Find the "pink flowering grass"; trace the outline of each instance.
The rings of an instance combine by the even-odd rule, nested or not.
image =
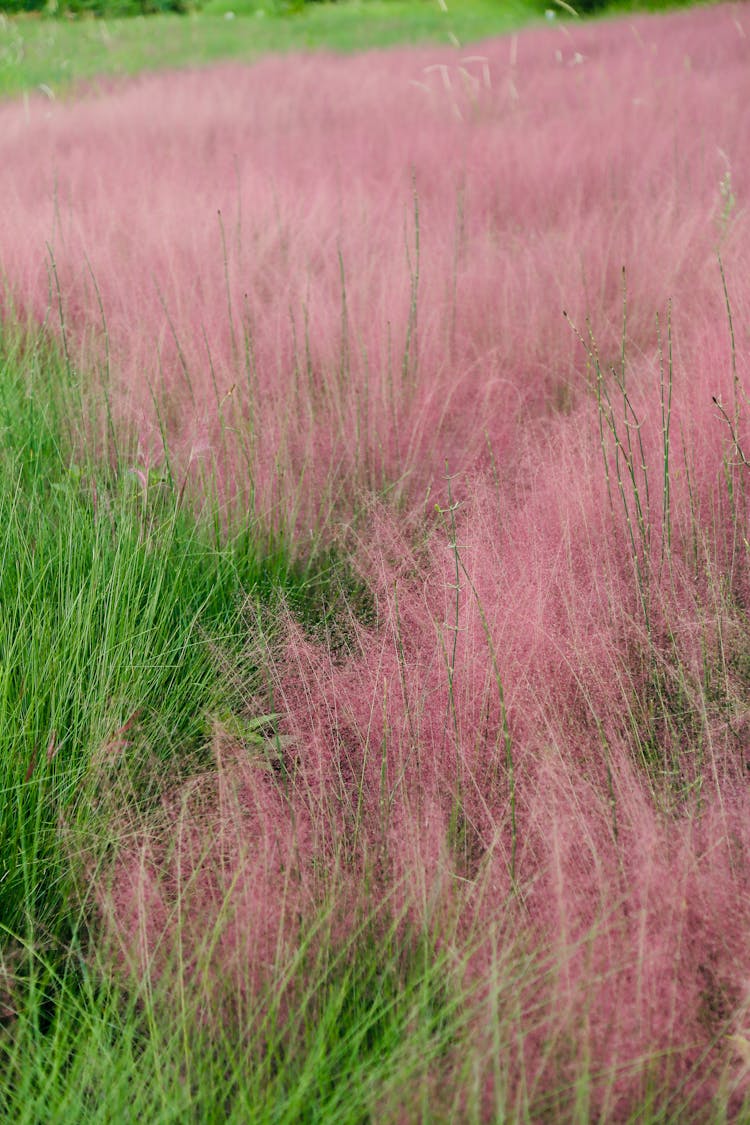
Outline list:
[[[426,934],[466,996],[466,1021],[453,1049],[430,1062],[436,1106],[463,1119],[631,1120],[639,1111],[675,1121],[747,1114],[750,1002],[748,521],[750,242],[746,204],[750,174],[750,21],[742,6],[721,6],[662,18],[543,29],[463,51],[436,47],[343,59],[301,57],[141,80],[65,104],[0,107],[0,247],[8,307],[56,323],[77,366],[106,378],[116,425],[135,434],[143,464],[158,462],[167,444],[176,469],[275,528],[343,542],[374,595],[372,620],[350,620],[347,652],[308,637],[289,616],[277,644],[247,665],[263,668],[267,685],[246,684],[246,714],[273,711],[278,731],[261,742],[216,728],[212,769],[168,786],[154,815],[118,809],[112,821],[121,844],[96,892],[103,927],[119,964],[196,990],[203,1021],[261,1028],[269,996],[292,1044],[296,1012],[311,1002],[301,968],[355,960],[361,925],[407,950]]]
[[[388,489],[413,501],[440,478],[446,457],[453,472],[482,461],[488,437],[503,474],[518,462],[519,436],[556,409],[569,409],[585,395],[579,351],[559,315],[564,307],[580,322],[589,313],[608,361],[620,345],[620,267],[628,266],[631,294],[629,335],[633,347],[653,349],[653,314],[672,296],[680,345],[692,348],[694,321],[721,315],[712,254],[725,203],[718,189],[723,176],[737,199],[734,224],[744,230],[741,202],[747,175],[747,36],[742,9],[724,7],[671,18],[545,29],[463,50],[435,47],[341,58],[272,58],[253,65],[148,77],[67,103],[5,104],[0,111],[1,261],[16,307],[58,319],[57,283],[69,345],[88,367],[104,366],[108,340],[111,391],[119,417],[131,419],[144,451],[159,457],[162,438],[152,399],[158,400],[170,448],[183,464],[208,465],[226,494],[236,493],[281,526],[308,527],[349,511],[361,492]],[[729,276],[742,244],[739,230],[726,249]]]

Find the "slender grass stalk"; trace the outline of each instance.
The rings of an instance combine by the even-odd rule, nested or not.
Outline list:
[[[112,410],[111,391],[111,348],[109,331],[101,292],[91,263],[87,255],[85,255],[86,266],[93,285],[101,322],[105,346],[103,391],[107,428],[107,439],[111,452],[107,450],[111,461],[116,467],[120,462],[120,455],[119,444]]]
[[[447,516],[449,525],[449,538],[448,547],[453,557],[455,582],[446,584],[447,589],[453,591],[453,622],[447,626],[452,634],[448,664],[448,715],[452,720],[457,743],[459,738],[458,720],[454,690],[458,636],[460,629],[460,597],[461,593],[460,570],[460,560],[457,537],[456,512],[459,508],[459,503],[453,500],[452,487],[452,477],[448,470],[447,462],[445,468],[445,478],[447,486],[448,504],[446,508],[437,508],[442,518]]]
[[[227,316],[230,332],[232,356],[235,368],[239,366],[239,350],[235,328],[231,286],[230,281],[228,251],[226,236],[222,213],[219,208],[217,214],[220,232],[227,306]],[[241,222],[238,218],[238,244],[239,242]],[[238,208],[242,203],[238,201]]]
[[[396,630],[396,646],[402,701],[407,718],[410,740],[410,744],[408,752],[404,759],[400,773],[392,788],[391,795],[392,800],[403,780],[410,760],[412,756],[419,753],[419,741],[409,694],[408,683],[408,671],[403,639],[403,631],[398,599],[398,587],[394,582],[394,618]]]
[[[458,275],[459,265],[463,252],[465,236],[465,183],[462,182],[457,192],[455,213],[452,270],[451,308],[448,344],[450,357],[456,356],[456,334],[458,298]]]
[[[459,721],[455,693],[455,681],[458,634],[460,630],[460,598],[461,594],[460,567],[455,514],[460,505],[452,499],[452,478],[446,462],[445,477],[447,484],[448,503],[446,507],[437,506],[436,510],[442,519],[447,522],[449,539],[448,546],[453,558],[455,582],[445,583],[446,589],[453,593],[453,621],[445,626],[453,635],[447,646],[441,633],[439,639],[446,665],[448,688],[447,710],[444,727],[444,738],[447,739],[449,724],[453,729],[456,782],[449,827],[449,838],[454,848],[463,850],[465,846],[464,779],[464,765]]]
[[[191,404],[195,411],[196,407],[196,400],[186,356],[179,338],[177,330],[167,305],[166,299],[155,277],[151,277],[154,285],[158,299],[168,325],[172,339],[175,345],[184,381],[187,388]]]
[[[604,375],[592,327],[587,320],[588,342],[583,336],[566,313],[563,313],[585,351],[594,371],[594,384],[599,422],[600,443],[611,516],[615,519],[607,434],[611,437],[614,451],[614,474],[625,523],[637,593],[648,637],[651,638],[651,614],[649,602],[650,555],[650,529],[648,487],[648,471],[640,431],[641,425],[623,380],[611,371],[622,398],[622,417],[619,423]],[[635,456],[631,435],[631,428],[637,432],[639,462]],[[643,482],[644,501],[642,504],[640,478]],[[620,425],[626,434],[623,442]]]
[[[61,332],[61,336],[65,366],[68,383],[72,383],[72,368],[68,343],[68,337],[62,299],[62,295],[54,252],[51,244],[47,242],[46,246],[49,258],[49,267],[50,283],[54,288],[54,293]]]
[[[663,463],[662,486],[662,518],[661,567],[666,559],[671,569],[672,549],[670,459],[670,432],[672,405],[673,377],[672,320],[670,301],[667,305],[667,331],[668,375],[665,395],[664,361],[659,314],[656,318],[657,342],[659,357],[659,392],[660,398]]]
[[[419,198],[416,185],[416,174],[412,170],[412,187],[414,234],[414,258],[413,263],[407,232],[404,232],[404,241],[410,278],[410,299],[407,329],[402,361],[402,382],[406,383],[408,379],[415,379],[418,361],[417,332],[418,297],[420,275],[420,225]]]
[[[341,292],[341,318],[340,341],[339,388],[340,396],[338,406],[339,412],[342,408],[344,391],[349,381],[350,371],[349,318],[347,303],[347,296],[346,277],[342,250],[340,246],[337,251]]]
[[[750,463],[740,442],[741,397],[747,398],[741,386],[737,368],[736,345],[731,303],[721,255],[717,249],[717,257],[724,298],[730,341],[732,392],[731,418],[717,396],[712,396],[712,400],[717,408],[729,431],[732,443],[732,461],[725,460],[725,477],[730,503],[733,533],[730,566],[730,587],[733,586],[737,565],[737,554],[740,543],[744,543],[746,553],[748,544],[747,526],[746,481],[742,469],[750,469]]]

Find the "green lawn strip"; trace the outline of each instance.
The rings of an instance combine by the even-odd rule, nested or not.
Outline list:
[[[539,8],[528,0],[463,0],[443,12],[438,4],[411,0],[369,0],[361,3],[311,4],[302,11],[284,15],[243,13],[228,0],[212,0],[205,12],[184,15],[168,14],[121,19],[47,18],[36,16],[0,17],[0,97],[42,91],[48,96],[60,96],[80,82],[104,75],[120,77],[154,69],[203,66],[218,60],[235,59],[248,62],[266,53],[318,49],[348,51],[423,41],[467,43],[519,27],[540,16]],[[228,11],[237,11],[237,18],[224,18]]]
[[[346,52],[415,43],[458,44],[464,46],[544,20],[544,0],[447,0],[444,6],[437,0],[341,0],[337,3],[310,3],[296,7],[262,0],[208,0],[201,10],[185,14],[167,13],[122,18],[116,5],[102,4],[107,18],[94,18],[90,12],[51,17],[38,14],[3,15],[0,2],[0,97],[39,93],[50,98],[68,95],[81,83],[104,77],[119,78],[163,68],[199,67],[223,60],[251,61],[267,53],[325,49]],[[684,6],[685,0],[622,0],[610,7],[597,2],[591,12],[607,16]],[[557,0],[548,0],[557,20],[573,18]],[[592,0],[583,0],[578,9],[588,15]]]

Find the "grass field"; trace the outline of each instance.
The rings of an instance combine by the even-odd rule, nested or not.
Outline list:
[[[750,226],[750,17],[740,4],[587,23],[546,23],[462,48],[444,37],[391,51],[301,53],[337,17],[338,46],[358,47],[350,17],[323,6],[292,21],[173,19],[179,36],[201,27],[200,57],[181,40],[158,63],[211,60],[206,29],[244,25],[222,64],[77,87],[50,61],[89,37],[93,53],[76,55],[79,76],[102,71],[95,38],[110,34],[123,72],[143,68],[128,24],[9,20],[1,34],[30,37],[0,108],[0,860],[0,1116],[18,1122],[745,1121],[750,1113],[750,796],[750,527]],[[241,37],[272,22],[290,36],[283,56]],[[425,5],[408,25],[417,39],[431,18]]]

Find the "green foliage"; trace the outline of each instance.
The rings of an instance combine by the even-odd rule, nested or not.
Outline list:
[[[101,757],[132,757],[145,742],[168,759],[205,741],[207,713],[236,706],[228,679],[217,663],[217,650],[240,659],[248,634],[247,604],[272,606],[284,595],[303,620],[333,619],[345,585],[333,556],[318,571],[295,561],[283,544],[270,544],[251,523],[219,541],[216,521],[207,517],[198,522],[165,474],[153,469],[146,475],[136,461],[101,467],[88,457],[79,432],[85,428],[79,390],[66,365],[42,339],[0,338],[0,784],[5,797],[0,812],[0,850],[6,873],[0,882],[0,916],[9,928],[30,933],[43,924],[48,934],[64,928],[70,871],[59,835],[94,814],[87,799],[92,772]],[[76,438],[64,415],[75,422]]]
[[[199,1029],[197,1015],[183,1011],[176,1026],[166,998],[117,986],[96,951],[95,913],[87,900],[116,799],[126,798],[136,810],[161,797],[163,777],[202,764],[213,714],[229,715],[251,739],[275,717],[248,715],[243,706],[255,672],[246,651],[253,631],[268,645],[282,599],[306,623],[342,637],[336,621],[340,607],[365,596],[331,552],[313,564],[296,561],[284,544],[269,542],[252,523],[221,533],[215,511],[195,513],[159,466],[144,471],[121,437],[117,456],[97,461],[89,452],[91,425],[76,374],[46,336],[0,327],[0,789],[0,1117],[21,1121],[172,1120],[225,1120],[225,1106],[241,1121],[248,1105],[301,1106],[309,1098],[310,1058],[329,1058],[331,1078],[320,1098],[340,1104],[343,1075],[354,1063],[341,1052],[370,1044],[358,1064],[388,1050],[414,1013],[408,990],[400,1000],[400,976],[386,995],[372,948],[361,966],[353,947],[341,963],[317,965],[320,989],[308,993],[296,1045],[287,1040],[283,1079],[255,1067],[255,1086],[247,1078],[252,1053],[246,1036],[218,1043]],[[202,1034],[205,1048],[185,1059],[185,1043]],[[313,1005],[328,1029],[329,1043],[314,1030]],[[307,1057],[310,1036],[324,1054]],[[325,1018],[327,1003],[339,1018]]]
[[[594,16],[604,14],[608,12],[616,13],[622,11],[663,11],[673,8],[689,6],[695,0],[569,0],[570,5],[579,16]],[[559,14],[563,14],[557,6],[557,0],[553,0],[551,7],[556,8]]]
[[[12,14],[35,12],[56,15],[76,16],[88,14],[111,19],[165,13],[185,13],[205,10],[280,16],[304,13],[305,9],[337,9],[339,14],[331,13],[333,19],[347,19],[353,12],[366,21],[372,13],[391,10],[398,19],[406,19],[405,34],[408,38],[411,20],[443,14],[442,5],[424,0],[367,0],[354,3],[350,0],[234,0],[160,0],[0,0],[0,10]],[[550,8],[560,17],[573,13],[580,15],[596,14],[611,8],[659,10],[686,4],[693,0],[566,0],[566,4],[554,0],[536,0],[527,7],[526,18]],[[522,15],[522,5],[515,0],[462,0],[462,7],[491,16],[493,9],[497,21],[507,22],[508,16]],[[445,22],[452,22],[455,15],[454,5],[447,5]]]
[[[2,6],[0,4],[0,9],[11,14],[23,12],[42,11],[46,10],[46,0],[3,0]]]
[[[406,1102],[416,1108],[429,1083],[436,1058],[449,1056],[465,1029],[458,997],[452,993],[448,961],[422,940],[403,950],[380,940],[374,946],[366,928],[336,956],[325,956],[306,965],[305,989],[291,1019],[284,1019],[281,996],[272,990],[263,998],[262,1019],[240,1027],[215,1028],[187,1009],[175,1014],[174,998],[148,976],[129,990],[97,972],[96,955],[84,958],[81,950],[57,967],[43,951],[17,943],[5,966],[6,1021],[0,1024],[0,1117],[27,1125],[43,1121],[100,1123],[145,1121],[294,1123],[393,1120]],[[289,966],[299,975],[300,964]]]
[[[49,0],[51,13],[64,15],[90,14],[110,18],[119,18],[131,16],[148,15],[171,12],[184,13],[194,9],[189,0]]]
[[[50,15],[80,15],[87,14],[111,18],[116,18],[170,12],[187,12],[194,7],[189,0],[1,0],[0,9],[12,14],[38,12]]]

